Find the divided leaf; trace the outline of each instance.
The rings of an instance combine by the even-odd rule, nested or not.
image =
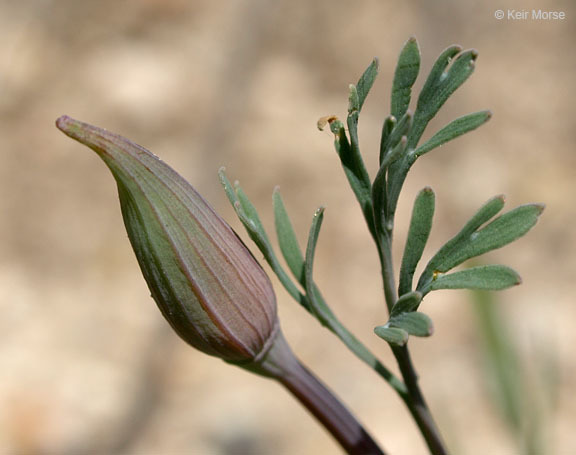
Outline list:
[[[503,290],[521,283],[521,278],[514,270],[508,267],[500,265],[489,265],[475,267],[436,277],[430,285],[430,290],[445,289],[467,289],[490,290]]]
[[[422,292],[429,287],[435,273],[444,273],[469,259],[506,245],[524,235],[534,226],[543,210],[544,206],[540,204],[528,204],[520,206],[498,217],[482,228],[479,227],[487,221],[502,208],[504,199],[500,196],[492,199],[486,203],[464,227],[458,234],[443,246],[429,262],[418,283],[417,289]]]
[[[445,272],[460,264],[466,260],[504,246],[524,235],[535,225],[539,216],[542,212],[543,206],[539,204],[526,204],[518,207],[502,215],[481,229],[472,233],[461,247],[445,257],[438,263],[436,270],[440,272]]]

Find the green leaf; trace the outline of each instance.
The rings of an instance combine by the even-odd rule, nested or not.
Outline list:
[[[524,235],[534,226],[543,210],[545,206],[538,204],[527,204],[516,208],[500,216],[480,230],[473,232],[465,243],[451,254],[440,261],[436,270],[440,272],[445,272],[460,264],[466,260],[504,246]]]
[[[411,37],[405,44],[400,54],[396,68],[393,82],[391,100],[391,115],[397,118],[401,118],[408,109],[411,97],[411,89],[418,75],[420,64],[420,53],[417,42],[415,37]]]
[[[456,119],[436,133],[432,138],[416,149],[415,156],[418,157],[441,145],[462,135],[477,128],[489,120],[492,115],[490,111],[482,111],[470,114],[469,114]]]
[[[351,187],[360,205],[371,234],[375,237],[373,214],[371,196],[371,183],[358,148],[357,137],[357,112],[348,116],[348,125],[352,143],[348,142],[344,126],[340,120],[333,120],[330,124],[331,131],[335,134],[335,148],[340,158],[343,169]]]
[[[239,203],[243,213],[252,225],[255,230],[265,239],[268,244],[270,243],[264,228],[257,211],[255,207],[251,202],[240,186],[238,182],[236,182],[235,185],[236,194],[238,198]]]
[[[466,225],[457,235],[441,248],[431,260],[419,281],[417,289],[422,290],[428,286],[433,275],[438,272],[444,273],[467,260],[506,245],[524,235],[534,226],[543,210],[544,206],[540,204],[529,204],[520,206],[498,217],[481,229],[477,229],[492,213],[496,212],[504,201],[494,198],[485,205]]]
[[[377,58],[374,58],[359,80],[356,86],[358,101],[358,110],[360,111],[369,92],[373,84],[378,73],[379,66],[379,62]]]
[[[225,174],[225,168],[221,167],[218,171],[218,175],[221,183],[225,191],[227,197],[232,205],[233,207],[238,200],[236,193],[233,186]]]
[[[444,275],[439,275],[432,282],[430,286],[430,290],[445,289],[467,289],[490,290],[502,290],[520,284],[521,280],[520,276],[512,269],[508,267],[500,265],[489,265],[475,267]]]
[[[462,47],[458,45],[451,45],[441,53],[435,62],[420,93],[418,101],[419,105],[427,105],[435,95],[435,89],[439,84],[446,69],[455,56],[462,52]]]
[[[382,161],[386,161],[386,155],[391,152],[389,151],[396,147],[400,141],[403,136],[408,136],[411,128],[413,115],[409,109],[402,117],[395,126],[388,138],[388,140],[385,146],[385,150],[384,155]]]
[[[399,283],[399,295],[406,294],[412,290],[412,282],[416,267],[421,258],[431,230],[435,206],[435,195],[431,188],[425,187],[418,195],[415,201],[407,239],[402,260]]]
[[[409,138],[409,148],[415,148],[424,130],[429,122],[436,114],[452,93],[464,83],[474,70],[474,64],[478,54],[475,50],[468,50],[456,55],[459,47],[454,46],[446,50],[439,58],[433,68],[422,90],[418,101],[414,119],[413,135]]]
[[[387,186],[387,203],[386,216],[392,223],[400,193],[408,172],[417,157],[415,150],[426,127],[430,121],[449,97],[470,75],[473,71],[477,53],[473,50],[462,52],[460,46],[451,46],[442,53],[434,65],[419,96],[410,132],[408,136],[407,151],[403,158],[393,163],[388,171]]]
[[[275,220],[275,226],[278,240],[281,251],[286,262],[292,273],[300,283],[304,283],[304,259],[289,217],[279,191],[279,187],[275,187],[273,194],[273,200]]]
[[[505,199],[503,195],[499,195],[492,198],[484,204],[456,235],[439,249],[429,262],[418,283],[417,289],[423,289],[431,279],[435,271],[439,271],[440,265],[445,258],[450,256],[464,244],[469,238],[481,225],[485,223],[503,209]]]
[[[398,120],[393,116],[388,116],[385,120],[383,124],[381,138],[380,147],[379,162],[381,165],[388,147],[389,139],[390,135],[392,132]]]
[[[374,331],[376,335],[383,339],[387,342],[393,345],[402,346],[406,345],[409,338],[409,334],[405,330],[398,328],[394,328],[384,325],[375,327]]]
[[[390,327],[403,329],[410,335],[422,337],[426,337],[433,334],[433,324],[429,316],[423,313],[417,312],[401,313],[397,316],[390,318],[387,325]]]
[[[235,210],[237,215],[247,232],[249,236],[263,254],[264,258],[289,294],[305,308],[309,311],[310,306],[308,301],[292,281],[278,260],[256,212],[255,208],[249,201],[245,194],[242,192],[244,200],[244,207],[241,203],[237,194],[224,172],[223,167],[219,171],[220,180],[231,203]],[[251,217],[244,211],[247,206],[251,212]],[[237,190],[240,185],[236,185]],[[254,223],[254,218],[258,221]]]
[[[359,97],[356,86],[350,83],[349,88],[349,105],[348,110],[349,114],[350,114],[356,111],[359,111],[360,107],[360,102]]]
[[[392,318],[399,315],[403,313],[408,313],[416,311],[421,302],[423,297],[420,292],[415,291],[404,294],[400,297],[393,306],[390,315]]]
[[[311,311],[323,325],[327,325],[329,321],[327,316],[332,314],[319,294],[318,290],[315,285],[313,279],[313,266],[315,251],[320,229],[322,224],[323,218],[324,207],[320,207],[315,212],[308,239],[305,256],[304,271],[304,286],[306,291],[306,295],[309,299]]]

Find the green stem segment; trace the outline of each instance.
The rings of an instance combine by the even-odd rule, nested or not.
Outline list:
[[[412,362],[409,351],[407,346],[392,348],[395,357],[399,366],[402,377],[407,391],[407,395],[401,395],[417,424],[423,437],[432,455],[446,455],[448,453],[438,428],[435,423],[418,383],[418,375]],[[397,298],[393,269],[393,265],[390,244],[391,235],[385,235],[380,237],[379,250],[384,288],[385,297],[388,308],[391,309]]]
[[[281,332],[279,332],[269,350],[263,357],[248,365],[239,365],[253,372],[278,380],[315,417],[338,442],[348,455],[386,455],[383,451],[351,413],[328,388],[317,379],[294,355],[285,340]]]

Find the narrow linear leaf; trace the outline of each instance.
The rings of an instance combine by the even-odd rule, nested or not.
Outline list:
[[[330,127],[335,136],[335,148],[340,158],[343,169],[351,187],[361,207],[364,216],[370,231],[373,237],[375,236],[373,214],[371,196],[371,182],[357,147],[353,147],[348,141],[344,127],[341,121],[337,120],[330,121]],[[355,121],[351,120],[349,115],[349,128],[352,138],[356,135]],[[351,130],[350,125],[353,125]]]
[[[502,215],[481,229],[471,234],[468,241],[463,244],[461,248],[457,249],[438,263],[436,270],[440,272],[445,272],[460,264],[466,260],[504,246],[524,235],[535,225],[545,206],[538,204],[526,204],[518,207]]]
[[[269,241],[263,225],[256,209],[240,186],[237,181],[235,185],[236,194],[242,210],[247,219],[251,222],[255,229],[259,232],[262,237],[266,239],[267,243],[271,243]]]
[[[503,290],[521,283],[521,277],[512,269],[502,265],[488,265],[475,267],[440,276],[433,280],[430,286],[430,290],[445,289],[467,289],[490,290]]]
[[[407,343],[409,338],[409,334],[404,330],[400,328],[394,328],[384,325],[375,327],[374,331],[376,335],[383,339],[387,342],[393,345],[399,346],[403,346]]]
[[[390,313],[391,318],[399,315],[403,313],[408,313],[416,311],[421,302],[423,297],[420,292],[414,291],[415,292],[410,292],[403,295],[399,298],[392,308],[391,315]]]
[[[360,78],[356,86],[359,103],[358,104],[358,110],[362,109],[364,102],[375,80],[378,73],[379,67],[379,61],[375,57],[371,63]]]
[[[474,71],[475,63],[478,53],[474,50],[463,51],[452,60],[453,54],[452,53],[456,48],[455,47],[445,56],[441,56],[443,59],[438,67],[434,66],[430,78],[434,72],[434,76],[430,81],[430,85],[426,84],[421,93],[417,106],[414,118],[413,133],[409,139],[409,147],[415,149],[427,125],[455,90],[459,88]],[[441,68],[446,68],[448,62],[452,64],[440,73],[435,72]]]
[[[225,173],[225,168],[221,167],[218,171],[219,179],[225,191],[225,193],[230,202],[233,206],[238,200],[236,193],[233,186],[227,177]]]
[[[408,136],[411,128],[413,115],[411,111],[407,110],[397,123],[388,138],[388,140],[385,146],[385,150],[384,155],[382,161],[386,160],[386,155],[392,148],[396,147],[399,142],[403,136]]]
[[[391,100],[391,114],[397,118],[401,118],[405,113],[409,106],[411,95],[411,89],[418,75],[420,66],[420,53],[417,42],[415,37],[411,37],[405,44],[400,54],[396,68],[393,82]]]
[[[380,146],[379,163],[381,164],[388,146],[390,134],[391,134],[398,120],[393,116],[388,116],[384,121],[382,129]]]
[[[407,136],[402,136],[398,142],[395,147],[388,151],[381,164],[381,168],[379,169],[385,170],[392,164],[396,161],[400,159],[405,155],[407,148]]]
[[[417,104],[423,106],[429,103],[430,99],[435,95],[435,89],[440,82],[444,72],[455,56],[462,51],[462,47],[458,45],[451,45],[441,53],[435,62],[420,93]]]
[[[403,313],[390,319],[387,325],[390,327],[403,329],[410,335],[421,337],[426,337],[432,335],[434,330],[433,328],[433,324],[429,316],[420,312],[410,312],[408,313]]]
[[[349,88],[349,103],[348,110],[349,114],[356,111],[356,112],[360,110],[360,102],[359,97],[356,86],[350,83]]]
[[[492,115],[490,111],[482,111],[470,114],[469,114],[456,119],[436,133],[432,138],[416,149],[415,156],[419,157],[433,149],[438,147],[447,142],[475,129],[482,125],[490,119]]]
[[[281,251],[284,258],[293,275],[300,283],[304,283],[304,259],[301,251],[291,222],[280,194],[278,187],[275,187],[273,194],[273,203],[275,219],[275,226],[278,240]]]
[[[387,203],[387,193],[386,182],[387,170],[390,164],[401,158],[406,151],[407,141],[407,137],[403,136],[401,140],[394,149],[390,150],[386,155],[375,178],[372,188],[372,204],[374,217],[373,218],[374,226],[377,233],[382,233],[391,231],[391,226],[387,225],[386,211]]]
[[[435,194],[431,188],[425,187],[418,195],[414,203],[410,225],[401,265],[399,281],[399,295],[406,294],[412,290],[412,281],[417,265],[421,258],[431,230],[435,206]]]
[[[315,251],[318,238],[323,219],[324,207],[320,207],[315,213],[309,235],[307,245],[305,256],[304,271],[304,285],[310,304],[311,313],[317,317],[321,324],[327,326],[329,322],[328,320],[331,313],[320,295],[313,281],[313,267]]]
[[[219,172],[220,180],[231,203],[238,217],[251,239],[262,253],[266,261],[277,276],[288,293],[306,309],[310,312],[310,305],[308,301],[292,281],[278,260],[262,225],[254,222],[252,218],[247,215],[239,199],[230,182],[226,176],[222,167]],[[250,203],[253,212],[257,212],[254,206]],[[245,200],[245,206],[248,199],[244,194]],[[259,220],[257,213],[255,217]]]
[[[454,254],[454,252],[461,248],[462,246],[477,229],[502,210],[505,200],[504,195],[498,195],[487,201],[474,215],[456,235],[440,248],[436,254],[431,259],[427,265],[425,270],[419,280],[417,289],[422,290],[430,281],[435,271],[438,271],[440,266],[446,258]]]

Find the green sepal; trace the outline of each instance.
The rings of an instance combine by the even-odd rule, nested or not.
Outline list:
[[[407,313],[402,313],[396,316],[390,318],[390,319],[386,325],[392,328],[399,328],[404,330],[410,335],[421,337],[426,337],[432,335],[434,330],[433,328],[433,324],[429,316],[420,312],[409,312]]]
[[[405,294],[400,297],[393,306],[390,315],[391,319],[392,318],[399,315],[403,313],[408,313],[413,312],[417,310],[423,298],[421,293],[417,291],[413,291]]]
[[[431,230],[435,206],[435,195],[431,188],[427,187],[420,191],[420,192],[415,200],[408,234],[402,259],[399,280],[399,287],[398,291],[399,295],[406,294],[412,290],[412,282],[414,273],[421,258]]]
[[[521,277],[512,269],[506,266],[500,265],[487,265],[483,266],[474,267],[448,274],[443,275],[439,275],[430,283],[430,290],[447,289],[466,289],[489,290],[502,290],[517,285],[521,284]]]
[[[357,96],[358,100],[358,108],[359,112],[362,108],[365,100],[373,84],[378,73],[379,67],[379,61],[375,57],[371,63],[362,75],[356,85]]]
[[[386,325],[381,326],[374,327],[374,333],[387,342],[392,345],[399,346],[404,346],[408,342],[409,336],[408,332],[400,328],[389,327]]]
[[[411,37],[405,44],[400,54],[395,71],[393,82],[391,98],[391,115],[397,118],[401,118],[406,112],[409,106],[411,97],[411,89],[418,75],[420,66],[420,53],[417,42],[415,37]]]
[[[470,114],[469,114],[456,119],[443,128],[427,141],[416,149],[415,153],[415,157],[419,157],[433,149],[440,146],[445,143],[458,137],[477,128],[485,123],[490,119],[492,115],[490,111],[482,111]]]
[[[275,225],[279,245],[283,256],[289,268],[296,279],[303,285],[304,279],[304,258],[300,249],[296,235],[282,199],[278,187],[275,187],[273,194],[273,202]]]

